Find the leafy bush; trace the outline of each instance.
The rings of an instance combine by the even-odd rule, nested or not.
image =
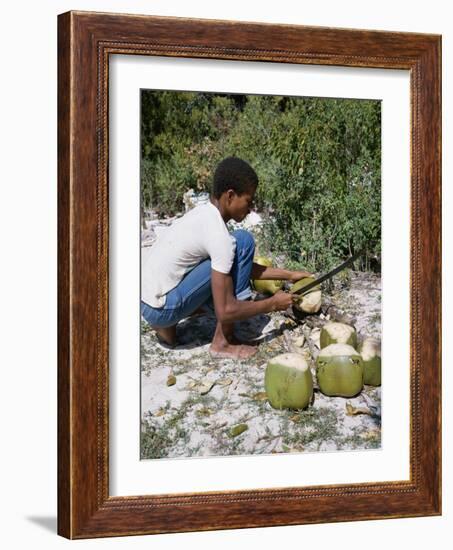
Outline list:
[[[264,212],[266,222],[259,244],[263,253],[284,254],[290,265],[302,265],[309,270],[325,270],[363,247],[378,260],[375,267],[380,268],[381,210],[380,160],[381,155],[380,106],[379,101],[271,96],[254,96],[177,92],[161,92],[143,91],[142,96],[142,198],[144,206],[153,208],[161,215],[172,215],[182,209],[182,194],[190,188],[209,191],[215,166],[224,157],[234,155],[245,159],[254,167],[260,180],[256,200],[258,210]],[[361,267],[370,268],[366,261]]]

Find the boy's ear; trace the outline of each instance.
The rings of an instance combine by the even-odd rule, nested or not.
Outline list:
[[[233,199],[235,194],[237,193],[232,189],[228,189],[227,192],[227,196],[229,200]]]

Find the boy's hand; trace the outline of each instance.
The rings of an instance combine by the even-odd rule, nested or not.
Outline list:
[[[294,283],[300,280],[301,279],[308,277],[314,277],[314,274],[311,273],[306,271],[293,271],[291,274],[290,278],[288,280]]]
[[[293,295],[289,293],[279,290],[274,295],[270,300],[272,301],[272,311],[284,311],[293,304]]]

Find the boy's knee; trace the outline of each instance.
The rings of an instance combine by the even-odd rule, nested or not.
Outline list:
[[[254,251],[255,247],[255,241],[253,235],[249,231],[241,229],[237,229],[232,233],[235,238],[237,244],[236,245],[237,249],[245,249]]]

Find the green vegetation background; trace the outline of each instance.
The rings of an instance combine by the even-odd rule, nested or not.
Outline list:
[[[362,100],[218,94],[143,90],[141,100],[141,175],[142,203],[145,208],[151,208],[160,216],[172,216],[183,210],[182,194],[192,187],[195,191],[210,191],[213,172],[218,162],[228,156],[234,155],[248,161],[258,174],[259,182],[256,198],[256,209],[264,215],[265,222],[259,244],[260,252],[274,256],[283,254],[288,264],[316,271],[328,269],[354,252],[366,248],[367,254],[356,267],[380,271],[381,243],[381,103],[374,100]]]

